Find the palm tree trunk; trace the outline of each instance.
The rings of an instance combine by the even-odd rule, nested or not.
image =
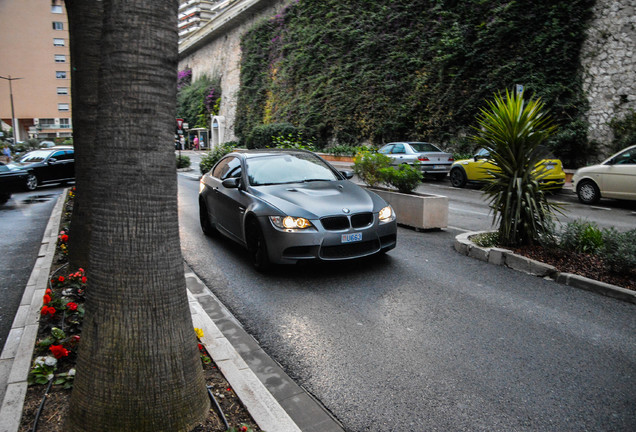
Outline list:
[[[172,144],[175,114],[177,50],[177,0],[105,0],[101,45],[102,61],[100,70],[97,142],[94,151],[93,191],[95,199],[89,257],[89,289],[87,294],[86,313],[69,416],[66,425],[68,431],[188,431],[207,416],[209,405],[187,299],[178,231],[176,169]]]
[[[69,259],[71,268],[88,268],[88,260],[91,229],[91,217],[94,196],[91,191],[92,165],[97,161],[93,158],[97,128],[98,86],[98,75],[101,57],[100,44],[102,30],[103,8],[103,1],[65,0],[69,24],[72,75],[72,94],[75,158],[76,191],[70,229],[71,233],[69,241]]]

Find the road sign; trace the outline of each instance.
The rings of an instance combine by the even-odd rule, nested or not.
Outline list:
[[[177,127],[180,131],[183,127],[183,124],[184,120],[179,118],[176,119],[177,123]]]

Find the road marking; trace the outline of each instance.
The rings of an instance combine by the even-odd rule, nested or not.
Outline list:
[[[599,207],[595,206],[591,206],[590,208],[598,210],[603,210],[610,211],[613,209],[609,208]]]

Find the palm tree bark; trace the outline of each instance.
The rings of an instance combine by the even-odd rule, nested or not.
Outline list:
[[[177,0],[104,0],[99,83],[98,131],[94,155],[92,190],[95,198],[89,256],[89,289],[87,293],[86,314],[78,357],[77,370],[66,431],[189,431],[207,416],[209,404],[187,299],[178,228],[176,172],[173,139],[175,111],[177,55]]]
[[[71,220],[69,246],[69,260],[71,268],[88,268],[89,245],[92,225],[91,220],[93,200],[94,196],[91,191],[92,165],[96,161],[93,157],[97,132],[98,78],[101,55],[100,47],[103,13],[103,0],[65,0],[69,24],[71,61],[72,97],[74,134],[76,187],[73,213]]]

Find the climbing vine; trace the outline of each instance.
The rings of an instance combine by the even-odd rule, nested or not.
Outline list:
[[[186,69],[178,73],[177,96],[177,117],[182,118],[191,128],[200,127],[210,128],[210,115],[214,115],[218,114],[221,97],[221,88],[219,79],[213,80],[204,75],[195,81],[192,81],[192,74],[190,69]]]
[[[583,115],[587,107],[579,69],[579,53],[594,0],[551,1],[547,0],[415,0],[395,0],[382,2],[325,0],[320,2],[300,0],[291,4],[279,14],[254,27],[242,40],[241,84],[237,112],[236,134],[243,139],[253,128],[262,124],[288,122],[312,132],[319,146],[334,142],[343,145],[355,145],[365,141],[375,144],[402,139],[430,140],[460,151],[469,146],[464,138],[484,101],[494,93],[522,84],[528,96],[541,97],[559,126],[559,131],[549,144],[568,166],[579,163],[587,151],[586,124]]]

